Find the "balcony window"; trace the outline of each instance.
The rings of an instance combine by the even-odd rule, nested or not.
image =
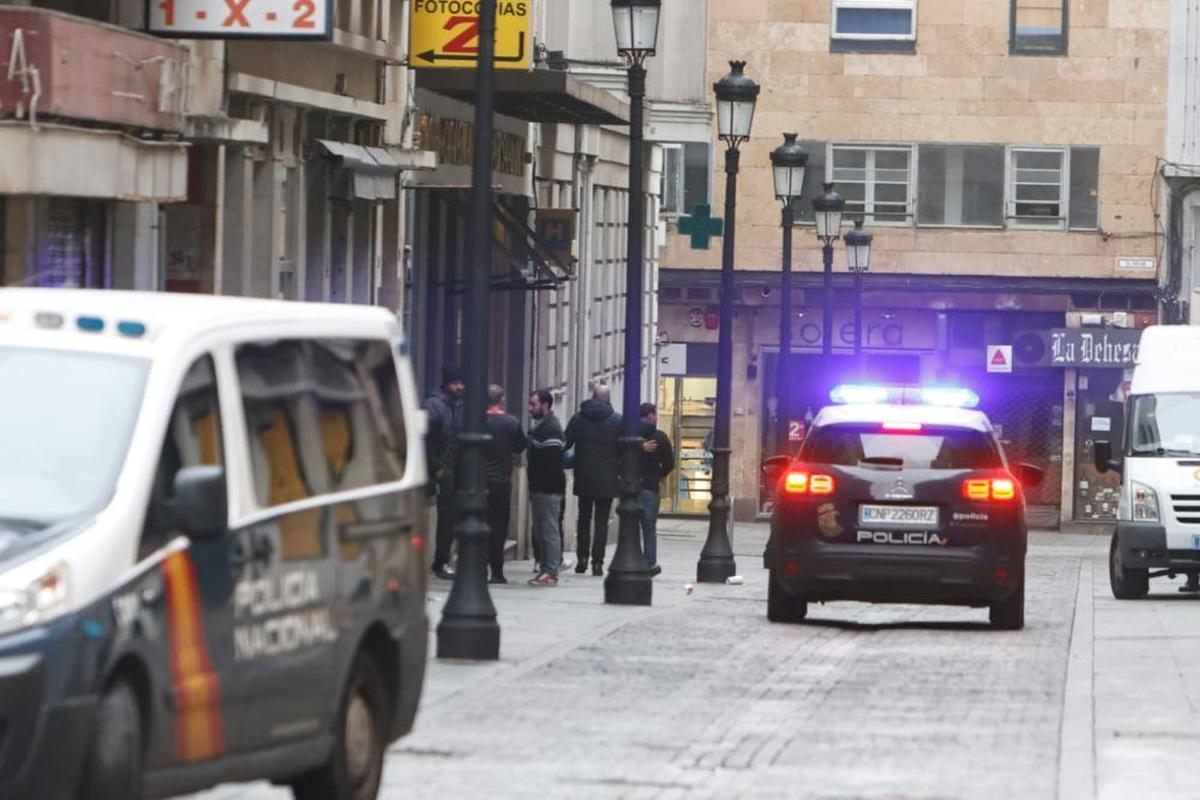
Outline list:
[[[1011,0],[1011,53],[1019,54],[1061,55],[1067,53],[1068,0]]]
[[[710,145],[706,143],[663,143],[664,163],[662,182],[662,213],[671,215],[690,214],[696,205],[709,203],[710,167]]]

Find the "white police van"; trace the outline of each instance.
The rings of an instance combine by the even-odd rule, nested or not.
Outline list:
[[[150,293],[0,289],[0,798],[115,798],[167,797],[228,781],[267,779],[292,786],[296,797],[367,800],[377,794],[385,746],[411,729],[424,675],[428,623],[424,607],[423,417],[394,316],[383,309]]]

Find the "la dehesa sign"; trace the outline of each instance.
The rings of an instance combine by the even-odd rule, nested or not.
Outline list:
[[[1073,367],[1073,366],[1123,368],[1132,366],[1136,360],[1141,337],[1141,330],[1117,329],[1090,330],[1086,329],[1052,329],[1049,338],[1050,363],[1054,366]]]

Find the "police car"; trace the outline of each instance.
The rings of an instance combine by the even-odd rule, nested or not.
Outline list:
[[[975,409],[979,399],[970,389],[868,386],[837,386],[830,395],[834,403],[819,413],[796,457],[769,459],[765,467],[779,486],[764,563],[769,570],[768,619],[777,622],[799,622],[806,617],[808,603],[847,600],[886,603],[920,603],[988,607],[993,627],[1019,630],[1024,624],[1026,529],[1022,486],[1036,486],[1044,476],[1035,466],[1010,466],[985,414]]]
[[[291,786],[297,798],[368,800],[377,794],[385,746],[411,728],[423,680],[427,634],[424,594],[424,421],[394,315],[384,309],[197,296],[65,290],[0,290],[0,798],[143,798],[192,792],[224,781],[268,779]]]

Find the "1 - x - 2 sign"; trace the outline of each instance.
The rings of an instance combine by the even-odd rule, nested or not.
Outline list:
[[[477,64],[479,37],[479,0],[412,0],[410,16],[409,66],[413,68],[474,68]],[[531,68],[530,24],[532,0],[497,0],[495,65],[496,69],[527,70]]]

